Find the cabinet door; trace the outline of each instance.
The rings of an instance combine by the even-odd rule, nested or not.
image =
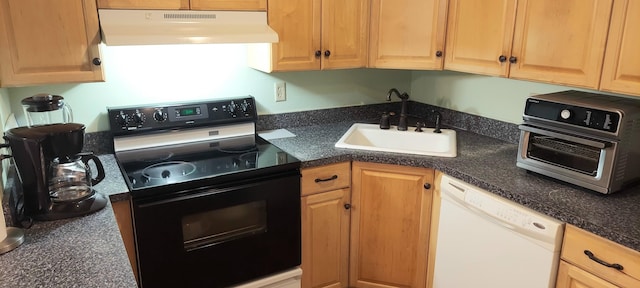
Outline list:
[[[426,168],[403,167],[394,165],[354,162],[352,174],[352,218],[350,254],[350,287],[426,287],[427,258],[432,196],[431,189],[425,189],[425,183],[433,184],[434,171]]]
[[[0,4],[0,86],[20,86],[56,83],[87,82],[103,81],[103,75],[100,63],[100,56],[99,45],[100,39],[97,8],[94,0],[33,0],[29,1],[15,0],[2,0]]]
[[[322,0],[322,31],[321,35],[322,43],[322,60],[321,69],[359,68],[365,67],[367,63],[369,12],[369,0]]]
[[[445,33],[447,0],[373,0],[371,10],[371,24],[369,60],[369,68],[416,69],[442,69],[442,56],[436,56],[444,52],[444,37]]]
[[[265,11],[267,8],[267,0],[190,0],[190,6],[192,10],[235,10],[258,11]]]
[[[97,0],[98,8],[117,9],[182,9],[188,10],[190,6],[189,4],[189,0]]]
[[[516,12],[516,0],[488,0],[484,1],[470,0],[451,0],[449,7],[444,69],[480,74],[507,77],[509,72],[508,59],[511,55],[511,51]]]
[[[601,86],[601,90],[615,92],[640,96],[640,51],[640,19],[640,1],[619,0],[614,2],[614,7],[612,15],[606,52],[602,74]]]
[[[556,288],[578,288],[576,287],[585,288],[618,288],[618,286],[610,283],[587,272],[564,261],[560,261],[558,271],[558,275],[556,284]]]
[[[321,0],[268,0],[268,16],[269,26],[277,32],[279,37],[279,43],[268,44],[271,48],[266,57],[270,57],[271,67],[267,70],[280,71],[320,70],[320,56],[316,57],[315,53],[321,49],[320,34]]]
[[[563,84],[594,89],[598,89],[612,5],[612,0],[519,0],[517,10],[516,25],[512,52],[515,62],[510,68],[510,77],[514,78]]]
[[[302,197],[302,210],[302,288],[332,287],[348,287],[348,251],[350,211],[347,206],[350,202],[350,188],[346,188]]]
[[[114,213],[127,254],[135,276],[138,280],[136,254],[135,247],[133,226],[131,204],[131,200],[124,200],[111,203]]]

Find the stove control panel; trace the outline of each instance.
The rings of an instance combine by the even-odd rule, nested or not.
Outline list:
[[[167,104],[150,104],[133,106],[107,107],[111,133],[115,135],[129,135],[157,130],[178,129],[192,127],[222,125],[247,122],[255,122],[257,118],[255,99],[251,95],[247,97],[216,99],[202,101],[186,102]]]

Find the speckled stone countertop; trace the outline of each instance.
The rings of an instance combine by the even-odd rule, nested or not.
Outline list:
[[[334,145],[349,128],[353,122],[347,121],[333,124],[288,128],[296,137],[276,139],[270,141],[303,161],[303,168],[351,160],[433,168],[540,212],[631,248],[640,252],[640,187],[630,189],[607,195],[577,188],[524,170],[516,167],[517,144],[507,142],[465,131],[457,131],[457,158],[446,158],[377,152],[364,152],[355,150],[335,148]]]
[[[581,189],[516,168],[517,138],[517,126],[499,123],[464,114],[442,111],[451,126],[464,128],[457,131],[458,156],[454,158],[444,158],[377,152],[367,152],[334,148],[335,144],[354,122],[352,118],[373,119],[383,111],[397,110],[393,103],[359,108],[334,109],[328,117],[328,111],[306,112],[301,117],[288,114],[264,117],[259,121],[258,130],[286,128],[297,137],[274,139],[270,141],[303,161],[302,168],[311,167],[344,161],[361,161],[433,168],[523,205],[631,248],[640,252],[640,187],[609,195],[605,195]],[[0,256],[0,287],[137,287],[112,210],[109,206],[102,210],[87,216],[51,222],[39,222],[26,231],[25,243],[13,251]],[[99,156],[105,166],[107,176],[95,189],[108,195],[114,202],[129,198],[126,186],[112,154]],[[410,113],[417,115],[425,115],[433,107],[414,105]],[[93,142],[110,143],[99,135]],[[329,118],[334,122],[321,125],[311,125],[307,123],[323,123]],[[103,153],[110,153],[106,144]],[[466,132],[465,128],[476,133]]]
[[[25,229],[25,242],[14,250],[0,256],[0,287],[116,287],[120,288],[137,286],[110,202],[105,208],[90,215],[68,219],[44,222],[35,222],[30,229]],[[128,197],[128,189],[118,169],[115,159],[111,154],[98,156],[105,167],[106,178],[94,187],[99,192],[116,199],[120,197]]]

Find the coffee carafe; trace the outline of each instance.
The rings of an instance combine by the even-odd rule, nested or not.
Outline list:
[[[94,190],[92,186],[104,179],[104,170],[99,158],[89,153],[80,153],[83,147],[85,125],[76,123],[59,123],[24,127],[12,128],[4,134],[9,144],[22,185],[24,204],[24,215],[37,220],[54,220],[79,216],[98,211],[106,206],[106,197]],[[93,179],[89,163],[94,161],[97,171],[97,176]]]
[[[68,123],[73,122],[73,114],[70,106],[64,102],[64,98],[62,96],[43,93],[44,94],[38,94],[22,99],[21,102],[28,127],[58,123]]]

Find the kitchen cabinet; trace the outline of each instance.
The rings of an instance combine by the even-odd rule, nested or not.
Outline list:
[[[640,287],[640,252],[628,248],[583,230],[571,225],[567,225],[565,231],[556,287],[560,288],[579,287],[589,287],[593,288],[608,287]],[[604,264],[620,265],[616,267],[608,267]]]
[[[597,89],[599,85],[608,29],[612,8],[612,0],[569,0],[565,1],[545,0],[534,1],[530,0],[496,0],[479,2],[471,0],[452,0],[450,3],[444,69],[567,85],[593,89]]]
[[[371,6],[370,42],[368,67],[379,68],[425,70],[438,70],[443,68],[443,59],[445,35],[447,0],[373,0]]]
[[[10,87],[61,83],[105,81],[101,64],[99,43],[100,39],[97,8],[94,0],[61,0],[57,1],[39,0],[26,1],[16,0],[1,0],[0,5],[0,87]]]
[[[640,36],[640,1],[618,0],[614,2],[602,74],[600,89],[604,91],[614,92],[632,95],[640,96],[640,52]]]
[[[119,230],[131,265],[135,276],[138,281],[137,264],[135,246],[133,226],[131,204],[131,200],[124,200],[111,203]]]
[[[354,162],[352,166],[352,214],[350,246],[350,271],[349,279],[351,287],[425,287],[426,283],[428,248],[434,173],[432,169],[372,163]]]
[[[302,267],[303,272],[301,284],[303,288],[332,287],[348,287],[348,262],[350,209],[350,162],[302,169],[301,191],[302,239]]]
[[[267,0],[98,0],[98,7],[108,9],[157,9],[180,10],[235,10],[266,11]]]
[[[253,44],[249,46],[249,53],[248,66],[266,72],[317,70],[358,68],[367,66],[369,10],[370,5],[368,0],[269,0],[267,9],[269,26],[279,34],[279,43],[273,43]]]

